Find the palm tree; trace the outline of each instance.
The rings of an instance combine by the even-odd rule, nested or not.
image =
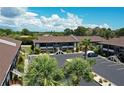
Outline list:
[[[86,60],[87,55],[87,51],[88,49],[91,45],[91,40],[87,38],[86,38],[80,42],[81,47],[82,46],[86,46],[84,48],[85,53],[84,57]]]
[[[108,40],[113,37],[111,29],[106,29],[104,32],[104,37],[107,41]],[[107,57],[109,54],[109,46],[108,44]]]
[[[92,66],[95,61],[93,60],[88,59],[90,60],[86,60],[82,58],[75,58],[70,61],[67,61],[65,64],[63,70],[64,68],[64,71],[66,78],[72,81],[72,84],[76,86],[79,85],[81,79],[83,79],[87,81],[91,81],[93,78],[92,70]]]
[[[108,40],[113,37],[112,34],[112,33],[111,29],[106,29],[104,32],[103,37],[104,35],[104,38]]]
[[[40,86],[50,86],[57,85],[61,85],[59,81],[60,80],[62,79],[64,75],[63,75],[62,71],[58,69],[58,65],[56,60],[55,59],[50,57],[51,56],[44,54],[46,55],[41,55],[35,58],[29,66],[28,71],[24,77],[24,81],[25,85],[29,85],[34,86],[34,85],[38,86],[42,85]]]

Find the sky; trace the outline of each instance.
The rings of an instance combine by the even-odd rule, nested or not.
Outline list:
[[[31,31],[38,31],[42,32],[47,31],[55,31],[59,32],[60,31],[64,31],[65,28],[75,29],[79,26],[81,26],[93,28],[97,27],[104,28],[118,29],[124,27],[124,20],[123,22],[124,16],[124,7],[1,7],[0,10],[0,28],[9,28],[14,30],[15,31],[20,31],[24,28],[26,28],[30,30]]]

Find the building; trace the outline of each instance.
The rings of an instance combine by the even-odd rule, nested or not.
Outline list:
[[[33,42],[36,47],[41,48],[42,51],[48,51],[53,52],[57,51],[58,48],[63,51],[64,51],[68,49],[73,49],[77,46],[75,45],[78,41],[76,39],[75,40],[73,36],[41,36],[43,37],[39,37],[38,40],[34,40]]]
[[[13,79],[12,78],[12,72],[15,67],[16,69],[16,63],[18,56],[21,43],[21,41],[16,40],[9,38],[4,37],[0,37],[0,85],[7,85],[9,84],[9,80]]]
[[[37,39],[38,40],[33,40],[34,47],[35,46],[39,48],[43,51],[46,52],[47,51],[52,52],[56,52],[59,48],[61,51],[65,51],[70,49],[74,51],[76,51],[76,49],[77,43],[78,43],[82,40],[86,38],[92,39],[91,40],[91,42],[96,43],[103,41],[105,40],[101,37],[97,36],[75,36],[71,35],[69,36],[42,36]]]
[[[120,37],[114,38],[111,39],[100,42],[100,44],[102,45],[102,49],[106,54],[107,52],[108,56],[117,54],[122,53],[124,53],[124,36]]]

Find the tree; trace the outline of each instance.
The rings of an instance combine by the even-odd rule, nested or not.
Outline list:
[[[51,56],[44,54],[46,55],[41,55],[32,60],[32,62],[33,63],[29,64],[28,70],[25,76],[24,77],[24,81],[25,85],[35,86],[33,85],[40,86],[50,86],[61,85],[59,81],[63,78],[64,75],[63,74],[61,70],[59,68],[58,70],[58,65],[56,59],[54,58],[49,57]]]
[[[35,55],[36,54],[40,54],[41,52],[40,48],[35,47],[34,50]]]
[[[66,35],[70,35],[73,34],[73,30],[72,30],[68,28],[67,27],[64,31],[65,36]]]
[[[95,62],[94,60],[89,60],[91,59],[87,60],[86,60],[82,58],[75,58],[70,61],[67,61],[64,66],[64,73],[67,79],[68,77],[72,82],[73,85],[79,85],[79,84],[82,78],[83,79],[87,81],[87,82],[92,80],[93,79],[92,68],[92,67]]]
[[[87,28],[87,30],[85,34],[87,36],[91,36],[93,33],[93,29],[89,28]]]
[[[122,28],[117,31],[116,32],[117,36],[124,36],[124,28]]]
[[[92,35],[102,36],[101,35],[100,33],[102,32],[101,29],[102,28],[96,27],[93,29]]]
[[[31,33],[29,30],[24,28],[24,30],[23,28],[21,34],[24,35],[30,35]]]
[[[80,42],[80,45],[85,47],[84,48],[85,53],[84,57],[86,60],[87,54],[88,47],[92,46],[91,45],[91,40],[87,38],[86,38]]]
[[[77,29],[74,30],[74,35],[79,36],[84,36],[86,34],[87,28],[80,26],[78,26]]]
[[[19,54],[18,60],[16,66],[19,71],[23,73],[24,71],[24,56],[21,54]]]
[[[111,28],[110,30],[109,28],[104,30],[104,35],[103,33],[104,38],[108,40],[113,37],[112,34]]]
[[[10,29],[5,29],[6,35],[8,35],[12,34],[12,30]]]
[[[111,29],[105,29],[103,37],[107,40],[108,40],[113,37],[112,34],[112,33]],[[109,56],[109,51],[107,49],[107,56]],[[109,46],[108,44],[108,48],[109,50]]]

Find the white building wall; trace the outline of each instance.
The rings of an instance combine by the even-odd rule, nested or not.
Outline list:
[[[39,45],[38,43],[34,45],[38,48],[40,48],[40,44]]]

